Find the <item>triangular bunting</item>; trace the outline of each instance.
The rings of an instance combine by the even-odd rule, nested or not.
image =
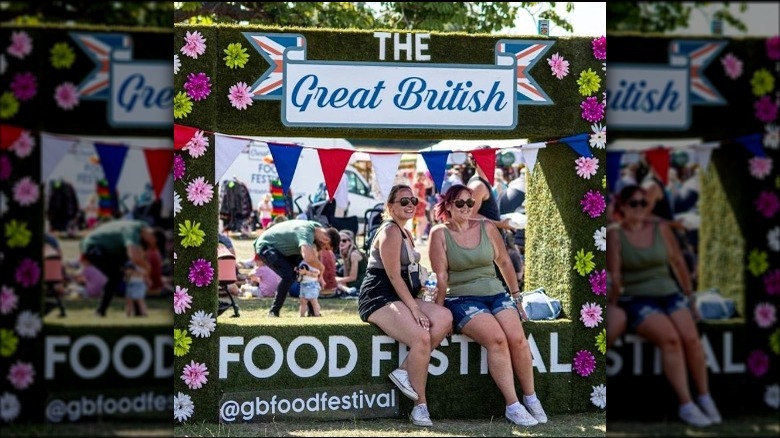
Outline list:
[[[435,185],[438,193],[441,193],[442,186],[446,175],[446,171],[447,161],[451,151],[426,151],[421,153]]]
[[[105,178],[108,185],[108,189],[112,192],[116,191],[116,186],[120,176],[128,150],[128,146],[95,143],[95,148],[98,154],[101,166],[103,169]]]
[[[369,153],[370,158],[372,163],[372,167],[383,202],[386,200],[393,185],[402,156],[402,154],[373,153]]]
[[[738,137],[734,140],[740,143],[754,156],[763,157],[767,157],[766,153],[763,148],[763,135],[759,133],[760,134],[754,134]]]
[[[621,160],[623,155],[623,151],[607,151],[606,158],[606,169],[607,185],[609,193],[613,193],[615,189],[617,181],[619,177]]]
[[[249,139],[235,138],[216,133],[215,136],[215,181],[219,182],[229,167],[232,165],[236,158],[244,149],[250,141]]]
[[[199,129],[182,125],[174,124],[174,149],[179,150],[183,148],[192,138]]]
[[[651,149],[644,152],[645,159],[650,167],[653,169],[658,177],[663,182],[664,186],[668,184],[668,173],[670,165],[670,150],[664,147],[660,147]]]
[[[17,140],[24,130],[23,128],[15,126],[2,124],[4,125],[0,125],[0,150],[8,150],[13,143]]]
[[[470,151],[477,165],[485,174],[492,187],[494,183],[495,173],[495,150],[491,148],[483,148],[481,149],[477,149]]]
[[[528,176],[532,174],[537,158],[539,150],[538,148],[532,148],[526,149],[525,147],[521,149],[523,161],[527,168]]]
[[[344,171],[354,151],[343,149],[317,149],[326,185],[330,198],[333,198]]]
[[[71,149],[78,140],[53,136],[45,133],[41,133],[41,180],[46,181],[60,162]]]
[[[592,151],[589,146],[589,142],[590,136],[586,133],[580,134],[559,139],[560,142],[565,143],[580,156],[589,157],[587,158],[593,157]]]
[[[143,149],[145,157],[148,171],[156,199],[160,199],[160,194],[165,185],[172,170],[173,158],[173,150],[169,149]]]
[[[696,162],[702,171],[706,171],[708,167],[710,162],[713,149],[720,146],[720,142],[707,142],[696,146],[694,149],[695,153],[695,158]]]
[[[288,145],[272,143],[267,143],[270,152],[273,158],[276,169],[280,180],[282,184],[283,192],[286,193],[289,191],[297,166],[303,148],[296,145]]]

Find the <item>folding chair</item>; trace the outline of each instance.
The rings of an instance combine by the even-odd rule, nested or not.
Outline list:
[[[233,296],[228,289],[229,285],[237,282],[237,268],[235,255],[230,252],[228,248],[221,244],[218,244],[218,272],[219,296],[218,315],[224,313],[228,308],[233,307],[233,317],[240,317],[239,308]],[[223,300],[226,296],[229,300],[229,302]]]
[[[59,308],[59,317],[66,317],[66,310],[61,298],[56,289],[56,285],[61,284],[64,280],[63,267],[60,254],[54,248],[49,245],[44,245],[44,281],[46,285],[46,294],[44,314],[47,314],[55,308]]]

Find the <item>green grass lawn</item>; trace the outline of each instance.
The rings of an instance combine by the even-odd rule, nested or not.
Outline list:
[[[173,326],[173,306],[171,297],[150,297],[146,299],[148,317],[127,317],[124,312],[125,298],[115,296],[110,305],[105,318],[96,316],[95,312],[99,303],[98,299],[79,298],[67,299],[63,300],[66,311],[66,317],[60,317],[57,309],[51,311],[44,318],[44,324],[70,326],[83,326],[87,325],[106,326],[135,326],[158,325],[168,325]]]

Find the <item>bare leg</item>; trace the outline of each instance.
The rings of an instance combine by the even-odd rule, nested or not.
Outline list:
[[[513,309],[502,311],[495,315],[507,339],[514,372],[520,383],[523,394],[528,396],[535,393],[533,371],[533,360],[529,344],[526,337],[517,311]]]
[[[299,299],[299,311],[300,317],[304,317],[306,316],[307,306],[307,301],[305,298],[301,297]]]
[[[406,361],[406,367],[412,387],[418,395],[418,399],[415,404],[426,403],[425,387],[427,383],[428,367],[430,361],[431,345],[431,334],[418,324],[414,319],[408,307],[403,302],[398,301],[387,305],[376,311],[369,318],[369,322],[376,325],[392,338],[408,346],[409,350]]]
[[[657,346],[661,351],[664,372],[678,397],[681,406],[691,401],[691,395],[688,386],[687,372],[684,353],[680,337],[670,318],[666,315],[661,313],[652,313],[639,325],[637,330],[638,334]]]
[[[680,336],[684,348],[687,366],[699,395],[708,394],[709,392],[708,377],[705,354],[701,342],[699,333],[693,320],[693,317],[688,309],[682,309],[669,315],[670,318]]]
[[[311,303],[313,311],[313,316],[318,317],[320,316],[320,309],[321,309],[319,304],[318,299],[313,299],[309,301]]]
[[[625,311],[616,304],[607,304],[606,309],[606,343],[607,349],[610,349],[616,340],[626,331],[627,319]]]
[[[471,338],[487,349],[487,356],[488,368],[491,376],[504,397],[506,406],[511,405],[519,401],[515,389],[512,361],[507,338],[498,321],[492,314],[482,313],[473,317],[462,329],[462,333]]]

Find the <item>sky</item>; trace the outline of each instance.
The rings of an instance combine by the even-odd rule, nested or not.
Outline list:
[[[748,8],[744,13],[739,12],[738,2],[733,2],[728,6],[732,14],[741,19],[748,27],[747,34],[724,23],[723,35],[728,36],[775,36],[780,32],[780,2],[768,2],[764,3],[752,2],[747,2]],[[681,35],[709,35],[712,13],[717,10],[722,3],[713,3],[699,10],[694,10],[691,14],[689,25],[686,29],[680,29],[673,33]]]
[[[566,19],[574,28],[574,32],[569,32],[562,28],[550,23],[550,36],[591,36],[596,37],[605,35],[606,31],[606,2],[574,2],[574,8],[571,13],[567,13],[565,9],[565,2],[556,2],[556,10],[560,16]],[[538,34],[538,29],[535,18],[522,9],[517,18],[515,27],[506,33],[514,35],[534,35]],[[543,10],[539,7],[530,10],[538,16],[538,11]]]

